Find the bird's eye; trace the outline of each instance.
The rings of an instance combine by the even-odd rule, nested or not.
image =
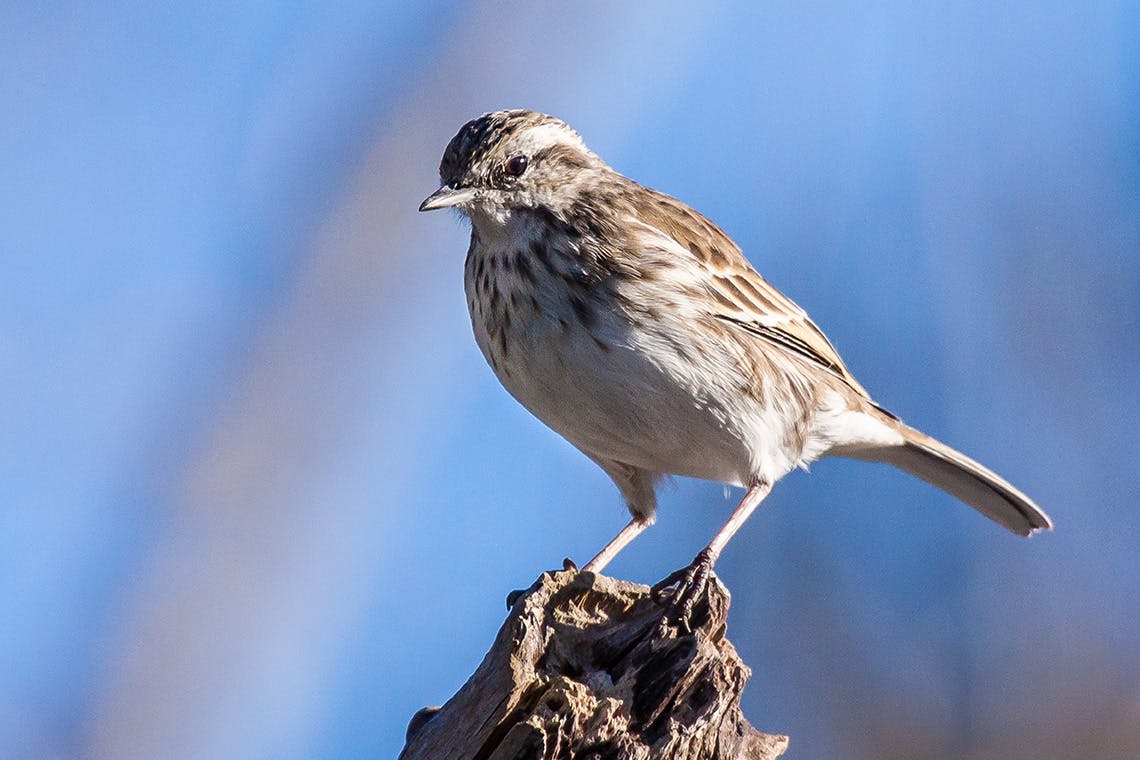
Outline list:
[[[522,155],[516,155],[507,160],[505,166],[505,170],[508,175],[515,177],[521,176],[525,171],[528,165],[528,161],[526,157]]]

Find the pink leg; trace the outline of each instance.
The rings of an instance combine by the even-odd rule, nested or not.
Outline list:
[[[635,517],[592,559],[581,570],[598,573],[613,560],[619,552],[650,525],[652,521],[640,521]]]
[[[714,564],[725,547],[731,539],[771,490],[771,484],[761,482],[753,485],[748,489],[744,497],[728,520],[717,533],[707,547],[710,565]]]
[[[729,541],[770,491],[771,484],[760,482],[749,487],[744,497],[728,520],[720,529],[706,548],[701,551],[689,566],[673,573],[653,586],[651,591],[654,598],[661,601],[662,592],[676,585],[668,605],[670,609],[662,624],[677,622],[686,631],[691,629],[693,608],[698,598],[704,594],[708,585],[708,579],[719,556]]]

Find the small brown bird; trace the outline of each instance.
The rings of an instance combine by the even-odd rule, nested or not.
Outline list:
[[[850,373],[826,337],[802,309],[767,283],[720,228],[683,203],[622,176],[589,150],[575,131],[557,118],[526,110],[490,112],[465,124],[447,146],[440,167],[442,186],[419,206],[422,211],[454,206],[471,220],[471,239],[465,265],[465,288],[477,343],[502,384],[525,407],[596,462],[619,487],[633,519],[582,569],[598,571],[656,518],[655,482],[664,474],[677,474],[746,487],[745,496],[729,519],[684,573],[671,576],[658,587],[681,581],[675,599],[693,600],[723,548],[776,482],[794,468],[828,455],[889,463],[951,494],[1021,536],[1052,526],[1048,516],[1024,494],[982,465],[904,423],[877,405]]]

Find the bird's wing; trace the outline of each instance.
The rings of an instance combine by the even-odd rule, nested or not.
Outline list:
[[[651,194],[650,201],[631,204],[637,219],[646,226],[673,240],[679,247],[695,258],[707,269],[709,276],[703,279],[711,315],[819,366],[841,380],[862,396],[869,399],[869,394],[851,374],[828,339],[802,308],[765,281],[749,263],[733,240],[711,221],[679,201],[656,191],[641,189]]]

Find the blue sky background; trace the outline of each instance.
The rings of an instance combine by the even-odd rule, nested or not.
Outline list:
[[[729,634],[754,672],[744,708],[757,727],[792,735],[792,757],[1104,758],[1140,755],[1140,78],[1140,9],[1133,3],[976,2],[955,4],[667,3],[652,13],[611,2],[567,6],[377,2],[153,6],[117,2],[0,9],[0,391],[0,758],[394,757],[413,711],[447,699],[475,668],[504,618],[503,597],[568,556],[587,560],[627,519],[614,488],[596,467],[522,410],[497,384],[472,341],[461,285],[467,229],[448,215],[417,215],[447,141],[465,120],[493,108],[527,106],[566,118],[615,168],[698,207],[733,235],[760,272],[811,312],[876,399],[908,421],[982,459],[1036,498],[1056,521],[1057,531],[1023,542],[921,483],[879,466],[833,460],[786,478],[730,546],[717,569],[734,594]],[[739,493],[680,478],[664,489],[659,523],[610,566],[613,575],[649,583],[689,561],[729,513]]]

